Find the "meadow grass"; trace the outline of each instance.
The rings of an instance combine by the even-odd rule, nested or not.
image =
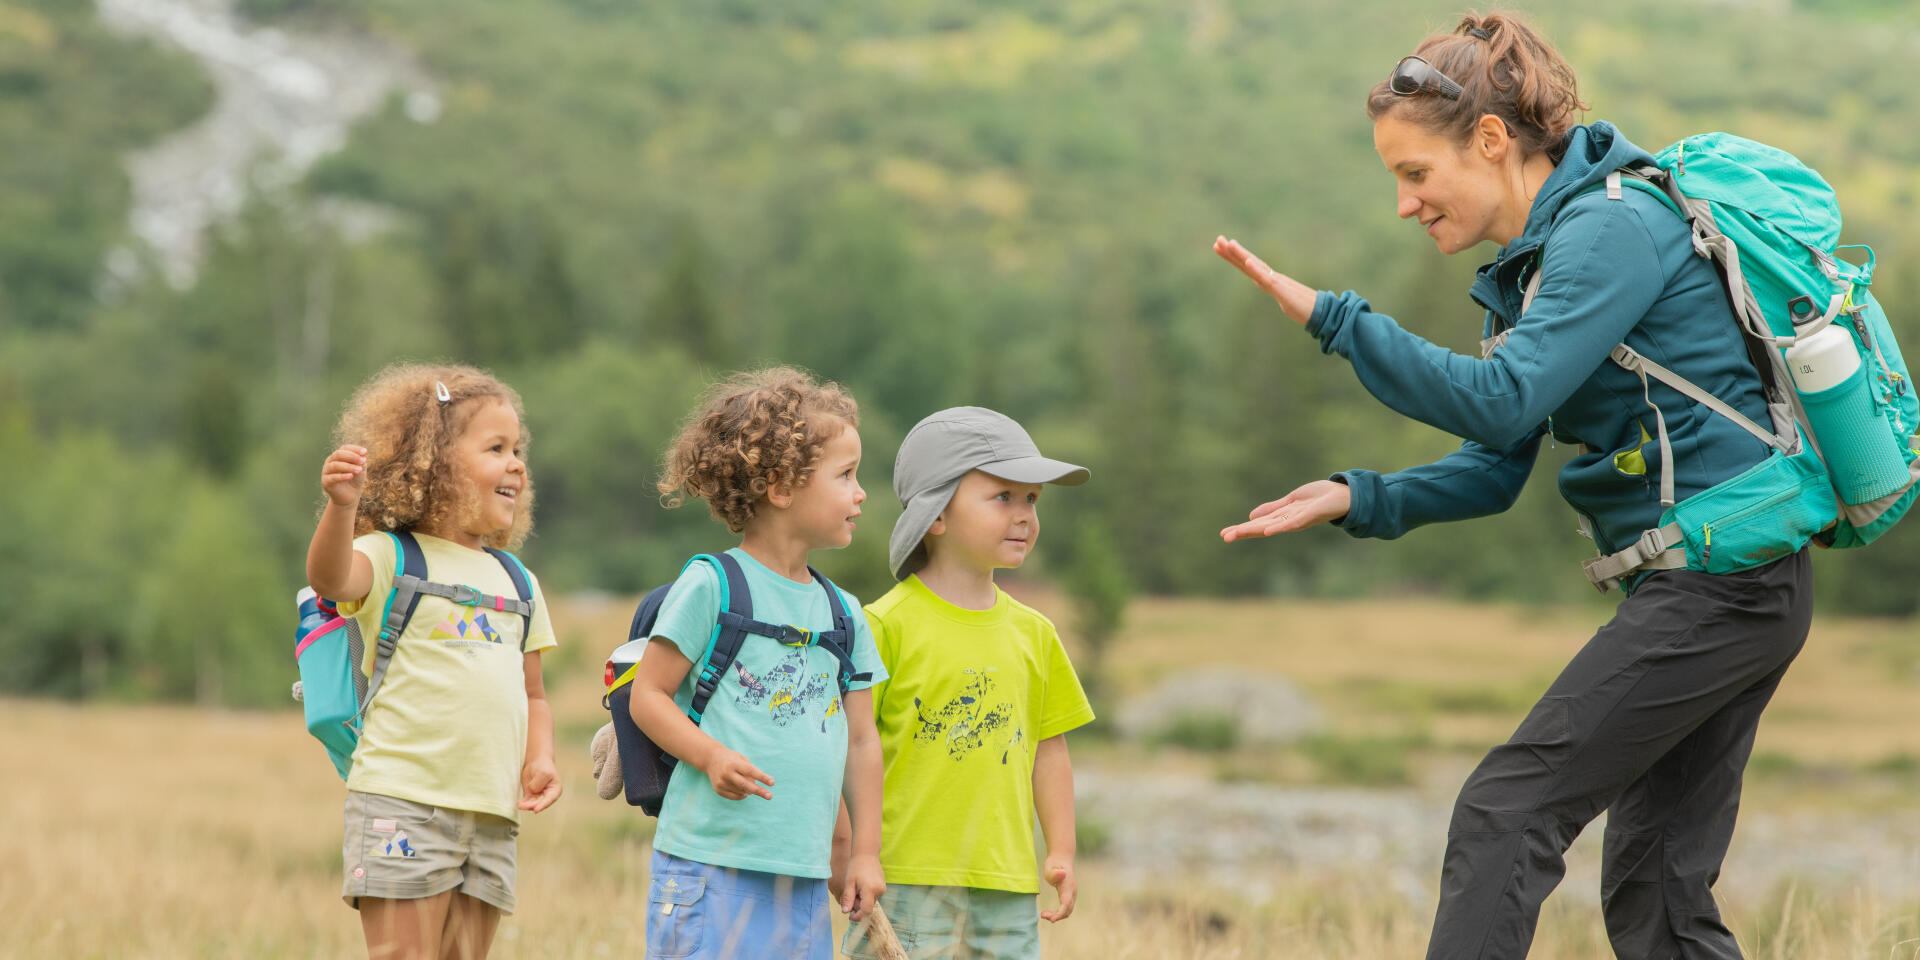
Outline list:
[[[6,789],[1,789],[0,958],[341,957],[362,951],[357,918],[338,900],[341,785],[293,711],[250,713],[178,707],[80,705],[0,699]],[[1167,671],[1212,660],[1285,675],[1317,698],[1328,715],[1327,732],[1265,768],[1296,771],[1299,780],[1399,781],[1427,755],[1466,756],[1503,735],[1600,618],[1589,611],[1534,611],[1423,601],[1354,603],[1152,600],[1137,603],[1109,661],[1117,693],[1138,692]],[[569,649],[548,664],[567,796],[550,812],[526,819],[520,843],[519,913],[503,924],[493,957],[590,958],[640,955],[651,823],[623,804],[595,798],[584,744],[599,723],[599,658],[625,628],[626,601],[600,598],[556,603],[556,622]],[[1255,892],[1186,874],[1123,890],[1102,883],[1110,868],[1091,850],[1082,862],[1082,905],[1068,922],[1042,932],[1050,958],[1197,957],[1378,958],[1422,956],[1432,904],[1369,874],[1296,876],[1279,869]],[[1913,757],[1920,756],[1920,726],[1906,721],[1916,684],[1912,672],[1888,669],[1890,638],[1913,638],[1910,624],[1821,621],[1760,731],[1767,775],[1752,778],[1746,810],[1811,811],[1834,818],[1915,807]],[[1754,958],[1920,958],[1920,904],[1879,900],[1866,883],[1845,892],[1787,881],[1772,891],[1723,898],[1729,922]],[[1076,761],[1092,766],[1152,765],[1232,779],[1261,764],[1250,747],[1227,743],[1227,753],[1089,740],[1075,745]],[[1543,913],[1534,958],[1608,957],[1599,915],[1585,899],[1555,896]],[[1329,775],[1340,754],[1390,749],[1398,761]],[[1024,596],[1071,624],[1056,596],[1029,590]]]

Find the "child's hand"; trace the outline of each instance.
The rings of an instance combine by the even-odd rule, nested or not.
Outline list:
[[[342,507],[356,506],[360,498],[367,454],[366,448],[352,445],[344,445],[332,452],[323,465],[322,487],[332,503]]]
[[[1056,923],[1067,918],[1072,914],[1077,896],[1077,885],[1072,857],[1054,855],[1048,857],[1044,863],[1043,874],[1047,882],[1056,889],[1059,899],[1059,907],[1054,910],[1041,912],[1041,918]]]
[[[772,777],[753,766],[743,755],[723,747],[708,764],[705,770],[716,793],[729,800],[742,800],[749,794],[770,800],[772,795],[768,789],[774,782]]]
[[[519,809],[537,813],[547,808],[561,796],[562,785],[551,757],[542,759],[530,759],[524,765],[522,774],[523,798],[517,805]]]
[[[852,856],[848,862],[844,880],[844,888],[840,898],[840,906],[853,922],[863,921],[871,911],[885,889],[884,874],[877,856],[870,854]]]

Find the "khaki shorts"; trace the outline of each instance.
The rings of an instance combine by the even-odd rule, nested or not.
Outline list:
[[[511,821],[493,815],[442,808],[388,796],[348,791],[344,812],[344,879],[342,895],[348,905],[358,909],[358,898],[420,899],[455,890],[509,913],[514,910],[515,845],[519,826]]]

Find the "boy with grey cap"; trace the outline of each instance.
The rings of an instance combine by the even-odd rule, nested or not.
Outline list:
[[[1040,533],[1037,504],[1045,484],[1079,485],[1090,477],[1085,468],[1044,457],[1017,422],[990,409],[957,406],[926,417],[904,439],[894,467],[894,488],[904,507],[890,540],[889,564],[899,584],[865,609],[888,680],[873,687],[873,705],[885,760],[881,860],[889,884],[880,902],[914,957],[1038,958],[1038,919],[1065,920],[1075,903],[1073,779],[1064,734],[1092,720],[1094,714],[1051,622],[995,585],[994,570],[1020,567]],[[1047,847],[1043,874],[1059,894],[1058,908],[1039,912],[1032,825],[1037,812]],[[851,958],[877,957],[864,925],[854,925],[843,947]]]

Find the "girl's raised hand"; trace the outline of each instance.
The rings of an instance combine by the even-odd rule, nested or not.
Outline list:
[[[1220,236],[1214,241],[1213,250],[1218,256],[1232,264],[1279,304],[1285,313],[1297,323],[1304,325],[1310,320],[1317,297],[1317,292],[1292,278],[1273,269],[1235,240]]]
[[[1281,499],[1263,504],[1251,511],[1249,521],[1223,529],[1220,534],[1225,542],[1295,531],[1344,517],[1350,509],[1351,491],[1346,484],[1335,481],[1322,480],[1309,483],[1295,489]]]
[[[331,453],[323,465],[321,481],[323,489],[332,503],[343,507],[356,505],[361,495],[367,452],[365,448],[353,445],[343,445]]]

